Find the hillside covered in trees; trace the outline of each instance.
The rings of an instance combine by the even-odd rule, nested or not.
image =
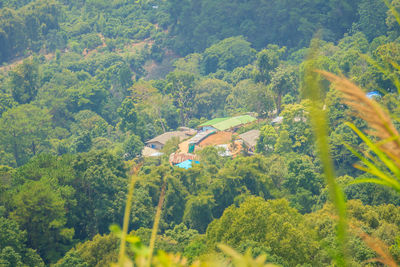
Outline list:
[[[400,13],[400,1],[361,0],[138,0],[0,0],[0,266],[107,266],[118,261],[120,239],[126,205],[130,204],[128,229],[131,239],[140,237],[127,248],[127,254],[133,259],[146,252],[156,223],[155,250],[185,257],[188,264],[167,265],[160,257],[152,266],[183,266],[212,258],[226,259],[218,245],[225,244],[241,254],[249,253],[254,257],[266,255],[266,262],[282,266],[384,266],[372,260],[381,257],[378,247],[385,251],[393,264],[400,264],[400,184],[389,179],[389,173],[400,180],[398,145],[399,115],[400,27],[396,11]],[[369,108],[353,106],[345,90],[335,90],[335,84],[318,76],[319,109],[326,117],[330,158],[335,169],[334,183],[342,190],[347,207],[346,256],[340,256],[341,244],[337,232],[337,204],[332,196],[332,186],[327,178],[326,163],[319,153],[313,109],[315,103],[306,91],[312,82],[308,77],[311,61],[315,68],[347,79],[365,90],[359,98],[393,119],[393,125],[382,115],[375,123],[364,115]],[[126,203],[133,168],[136,181],[131,201]],[[380,119],[391,135],[373,134]],[[356,182],[373,180],[377,176],[385,180],[379,184]],[[309,45],[318,38],[317,48]]]

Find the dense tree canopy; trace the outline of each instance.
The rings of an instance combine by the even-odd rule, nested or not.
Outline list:
[[[241,253],[249,251],[255,256],[265,254],[268,261],[284,266],[335,266],[339,247],[335,240],[335,217],[312,129],[311,103],[304,92],[310,81],[306,78],[312,54],[315,68],[346,77],[364,89],[368,96],[389,112],[396,128],[400,130],[399,81],[400,49],[399,41],[400,29],[396,17],[381,0],[175,0],[163,1],[149,0],[131,1],[2,0],[0,4],[0,266],[106,266],[117,260],[120,234],[117,226],[122,224],[132,167],[141,166],[135,176],[128,231],[139,238],[127,250],[130,258],[147,251],[158,205],[162,205],[155,249],[186,256],[190,262],[212,258],[224,258],[216,245],[226,243]],[[374,173],[366,173],[353,167],[362,164],[350,148],[371,159],[375,155],[345,122],[351,122],[375,141],[367,123],[358,117],[329,82],[320,78],[321,103],[317,104],[327,115],[329,144],[338,182],[347,200],[349,225],[348,260],[350,266],[362,266],[379,255],[361,239],[358,229],[383,243],[396,262],[400,263],[399,211],[400,197],[397,191],[375,184],[355,184],[361,179],[372,179]],[[196,129],[207,120],[249,114],[257,120],[227,130],[222,134],[232,137],[221,146],[196,145],[196,162],[188,169],[179,168],[170,162],[170,153],[187,151],[187,141],[172,137],[159,152],[145,147],[149,140],[166,132]],[[318,47],[308,48],[312,37],[319,38]],[[400,12],[400,0],[387,1]],[[253,140],[244,140],[245,133],[257,135]],[[220,143],[219,133],[209,137]],[[142,157],[142,151],[152,153],[152,157]]]

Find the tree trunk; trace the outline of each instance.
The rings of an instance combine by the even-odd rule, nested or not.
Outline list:
[[[166,132],[166,129],[164,123],[162,119],[161,113],[158,109],[158,113],[157,111],[158,115],[158,117],[160,121],[160,123],[164,133]]]
[[[36,155],[36,146],[34,141],[32,141],[32,147],[31,148],[33,155]]]
[[[16,135],[14,130],[13,132],[13,152],[14,158],[17,164],[17,166],[20,166],[20,161],[18,149],[18,145],[16,141]]]
[[[282,96],[283,95],[279,94],[277,96],[276,106],[277,104],[277,115],[279,115],[281,111],[281,100]]]

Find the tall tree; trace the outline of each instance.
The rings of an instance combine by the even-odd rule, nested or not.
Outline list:
[[[0,93],[0,118],[4,112],[13,107],[16,106],[17,103],[14,101],[11,95]]]
[[[26,244],[27,238],[27,232],[21,230],[16,221],[0,217],[0,266],[39,266],[41,267],[45,265],[42,260],[38,254],[31,248],[27,248]]]
[[[126,183],[126,171],[122,159],[118,158],[106,151],[91,151],[91,152],[79,154],[74,161],[72,165],[76,173],[75,181],[73,185],[76,191],[76,199],[79,204],[74,212],[79,219],[79,226],[76,230],[76,236],[82,239],[90,238],[99,233],[103,234],[108,231],[109,226],[113,223],[120,223],[123,216],[123,209],[125,201]]]
[[[266,117],[275,108],[273,93],[268,87],[261,83],[254,83],[254,81],[247,79],[239,82],[232,90],[231,94],[227,97],[226,101],[225,108],[229,113],[234,114],[241,112],[255,112],[261,117]]]
[[[270,74],[271,80],[270,78],[270,83],[269,87],[275,94],[275,102],[278,114],[280,113],[282,104],[282,97],[286,94],[290,93],[292,96],[296,93],[299,83],[299,76],[296,67],[292,66],[279,66]]]
[[[22,229],[27,231],[28,239],[28,243],[30,247],[36,249],[47,263],[54,262],[62,256],[70,247],[74,233],[74,229],[65,228],[66,220],[65,200],[64,202],[59,191],[55,191],[51,183],[51,179],[44,179],[39,181],[29,181],[22,186],[19,193],[14,196],[15,210],[11,213],[11,217],[18,222]]]
[[[247,41],[241,36],[236,37],[231,37],[223,40],[211,46],[205,50],[202,64],[204,73],[207,74],[215,72],[220,69],[231,71],[237,67],[242,67],[252,62],[254,58],[255,54],[255,50],[251,48],[251,44]]]
[[[256,57],[257,57],[256,62],[257,70],[255,73],[255,82],[262,82],[266,84],[270,83],[271,77],[271,72],[275,70],[279,66],[281,59],[282,55],[285,53],[286,49],[285,47],[280,47],[276,45],[268,45],[267,49],[265,49],[259,52]]]
[[[32,105],[28,104],[26,105],[21,105],[6,111],[0,119],[0,144],[6,152],[12,153],[18,165],[23,165],[30,156],[35,155],[45,147],[43,147],[46,143],[46,139],[49,133],[51,125],[51,118],[46,109],[41,109]]]
[[[269,154],[273,152],[278,138],[278,135],[274,127],[270,125],[266,125],[261,128],[259,139],[257,141],[256,149],[258,153],[263,152]]]
[[[0,11],[0,63],[10,59],[15,53],[19,52],[26,47],[26,34],[24,33],[25,27],[24,22],[20,15],[15,11],[9,8],[1,8]]]
[[[374,0],[361,0],[360,5],[359,3],[358,9],[359,21],[355,25],[356,29],[360,30],[367,36],[369,40],[373,40],[374,38],[385,34],[387,30],[387,27],[385,23],[386,16],[387,12],[387,8],[385,5],[384,1]]]
[[[26,59],[12,71],[10,73],[11,80],[10,84],[12,95],[15,101],[21,104],[26,104],[31,102],[36,96],[38,91],[39,81],[39,73],[38,66],[37,62],[33,59]]]
[[[177,107],[179,108],[181,120],[182,125],[186,125],[193,108],[193,102],[195,98],[195,92],[194,88],[195,80],[195,76],[191,73],[180,71],[174,71],[167,75],[168,86],[175,102]]]
[[[303,100],[300,104],[288,104],[282,112],[283,121],[281,130],[285,130],[289,133],[289,137],[293,143],[292,148],[297,152],[308,154],[310,155],[313,150],[312,135],[309,124],[307,108],[308,102]]]
[[[196,84],[195,88],[196,90],[196,95],[194,101],[194,108],[195,116],[199,118],[203,117],[210,118],[219,112],[223,111],[225,103],[226,98],[231,90],[231,86],[227,83],[223,81],[216,79],[205,79]]]

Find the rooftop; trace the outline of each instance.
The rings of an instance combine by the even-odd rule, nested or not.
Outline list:
[[[171,165],[173,165],[178,164],[187,160],[196,160],[197,158],[198,157],[194,154],[186,153],[172,153],[170,156],[169,161]]]
[[[150,140],[146,141],[146,143],[152,143],[157,142],[163,144],[161,145],[165,145],[167,142],[168,141],[175,137],[180,139],[181,140],[185,139],[191,136],[192,134],[192,132],[186,131],[174,131],[172,132],[167,132],[156,137]]]
[[[226,118],[216,118],[203,123],[198,126],[199,127],[207,126],[211,126],[215,124],[226,120],[230,118],[228,117]]]
[[[246,145],[251,147],[255,147],[257,143],[257,141],[260,135],[260,131],[258,130],[251,130],[249,131],[239,135],[239,138],[243,140],[243,141]]]
[[[211,130],[207,130],[207,131],[200,132],[193,137],[189,140],[189,144],[197,144],[210,135],[214,134],[216,131]]]
[[[232,117],[226,118],[217,118],[206,122],[199,125],[198,127],[209,126],[211,126],[216,129],[220,131],[224,131],[240,125],[245,124],[252,122],[256,120],[257,119],[249,115],[243,115],[241,116]]]

